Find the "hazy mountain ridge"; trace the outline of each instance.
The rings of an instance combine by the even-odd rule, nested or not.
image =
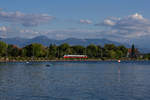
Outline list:
[[[29,44],[34,43],[39,43],[45,46],[49,46],[50,44],[54,44],[59,45],[65,43],[67,43],[71,45],[79,45],[86,46],[90,44],[101,45],[103,46],[105,44],[110,44],[121,45],[130,46],[126,44],[122,44],[118,42],[112,41],[105,39],[84,39],[70,38],[62,40],[56,40],[47,38],[49,37],[43,36],[38,36],[36,37],[35,37],[31,39],[22,38],[18,37],[12,38],[0,38],[0,40],[5,42],[9,44],[13,44],[19,46],[19,47],[23,47]]]
[[[45,46],[49,46],[50,44],[54,44],[59,45],[65,43],[67,43],[71,45],[79,45],[86,46],[90,44],[92,44],[104,46],[106,44],[113,44],[118,45],[116,46],[122,45],[126,46],[128,48],[132,47],[128,44],[126,43],[120,43],[118,42],[105,39],[84,39],[70,38],[62,40],[49,39],[48,37],[44,36],[38,36],[36,37],[35,37],[31,39],[17,37],[13,38],[0,38],[0,40],[5,42],[9,44],[13,44],[19,46],[19,47],[23,47],[32,43],[39,43]],[[140,46],[135,46],[142,52],[150,52],[150,49],[148,48],[140,48]]]

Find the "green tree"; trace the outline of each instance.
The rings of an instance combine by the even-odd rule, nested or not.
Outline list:
[[[109,56],[112,60],[113,59],[117,58],[117,53],[113,50],[109,50]]]
[[[72,53],[74,54],[81,55],[85,54],[85,47],[84,47],[80,45],[78,45],[70,47],[72,48]]]
[[[25,50],[24,51],[26,54],[26,56],[31,57],[45,57],[47,52],[45,47],[41,44],[35,43],[28,45],[24,48]]]
[[[98,58],[102,58],[103,56],[103,49],[99,44],[97,47],[97,56]]]
[[[123,51],[119,50],[114,51],[116,52],[116,58],[115,56],[116,59],[124,57],[123,54],[124,56]]]
[[[128,49],[124,46],[122,45],[117,47],[117,52],[119,53],[116,53],[120,55],[117,55],[121,58],[122,57],[126,57],[127,55]]]
[[[69,44],[65,43],[63,44],[62,44],[59,46],[57,50],[57,54],[59,58],[62,57],[67,54],[72,54],[71,49]]]
[[[7,49],[8,45],[5,43],[1,41],[0,42],[0,56],[3,57],[7,55]]]
[[[54,58],[57,57],[57,46],[54,44],[50,44],[50,45],[48,49],[49,53],[48,51],[48,55],[50,58]]]
[[[27,51],[27,47],[23,47],[25,48],[21,48],[21,52],[20,56],[23,57],[27,57],[28,56],[27,52],[28,53]],[[29,55],[29,57],[30,57],[30,56]]]
[[[96,45],[92,44],[90,44],[90,45],[86,47],[86,54],[87,54],[89,58],[93,58],[97,57],[98,53],[98,51],[97,53],[98,49]]]
[[[145,54],[143,58],[147,60],[150,60],[150,53],[146,54]]]
[[[118,48],[113,44],[105,44],[104,47],[104,49],[109,50],[116,50]]]
[[[113,44],[106,44],[104,45],[103,56],[108,58],[112,58],[112,55],[114,56],[115,53],[114,53],[117,49],[117,47]],[[112,54],[112,53],[113,53],[114,54]]]
[[[8,45],[8,50],[7,48],[8,54],[8,56],[16,57],[20,55],[21,53],[21,49],[19,48],[15,45]]]

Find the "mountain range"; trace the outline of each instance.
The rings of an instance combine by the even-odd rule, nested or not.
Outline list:
[[[70,38],[62,40],[49,39],[48,37],[44,36],[38,36],[36,37],[35,37],[31,39],[17,37],[11,38],[0,38],[0,41],[3,41],[9,44],[13,44],[19,46],[19,47],[23,47],[32,43],[39,43],[45,46],[49,46],[50,44],[54,44],[59,45],[65,43],[67,43],[71,45],[79,45],[86,46],[90,44],[92,44],[104,46],[104,44],[114,44],[118,46],[119,45],[124,45],[128,47],[130,46],[127,44],[123,44],[118,42],[112,41],[105,39],[84,39]]]
[[[50,44],[54,44],[59,45],[64,43],[68,43],[70,45],[79,45],[86,46],[92,44],[104,46],[106,44],[114,44],[118,46],[121,45],[127,46],[125,47],[129,48],[132,46],[126,43],[121,43],[114,41],[113,41],[106,39],[84,39],[70,38],[62,40],[49,39],[48,37],[44,36],[38,36],[30,39],[26,38],[15,37],[13,38],[0,38],[0,41],[3,41],[9,44],[13,44],[18,46],[19,47],[23,47],[32,43],[39,43],[45,46],[49,46]],[[138,47],[140,51],[145,53],[150,52],[150,49],[148,48],[140,48],[140,46],[135,46]]]

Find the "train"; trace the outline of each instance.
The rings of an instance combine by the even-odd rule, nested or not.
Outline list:
[[[88,58],[87,55],[65,55],[62,57],[67,58]]]

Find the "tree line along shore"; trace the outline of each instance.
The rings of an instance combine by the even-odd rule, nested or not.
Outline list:
[[[43,46],[42,44],[34,43],[27,45],[24,47],[20,48],[15,45],[7,44],[4,42],[0,41],[0,62],[7,61],[70,61],[75,60],[73,61],[84,60],[90,61],[103,60],[115,60],[119,59],[124,60],[149,60],[150,58],[150,54],[141,54],[138,50],[134,48],[134,45],[132,45],[132,48],[127,48],[124,46],[123,45],[117,46],[113,44],[106,44],[103,46],[91,44],[85,47],[86,46],[76,45],[72,46],[66,43],[59,45],[51,44],[47,47]],[[63,58],[64,55],[87,55],[88,58],[84,59],[86,58]]]

